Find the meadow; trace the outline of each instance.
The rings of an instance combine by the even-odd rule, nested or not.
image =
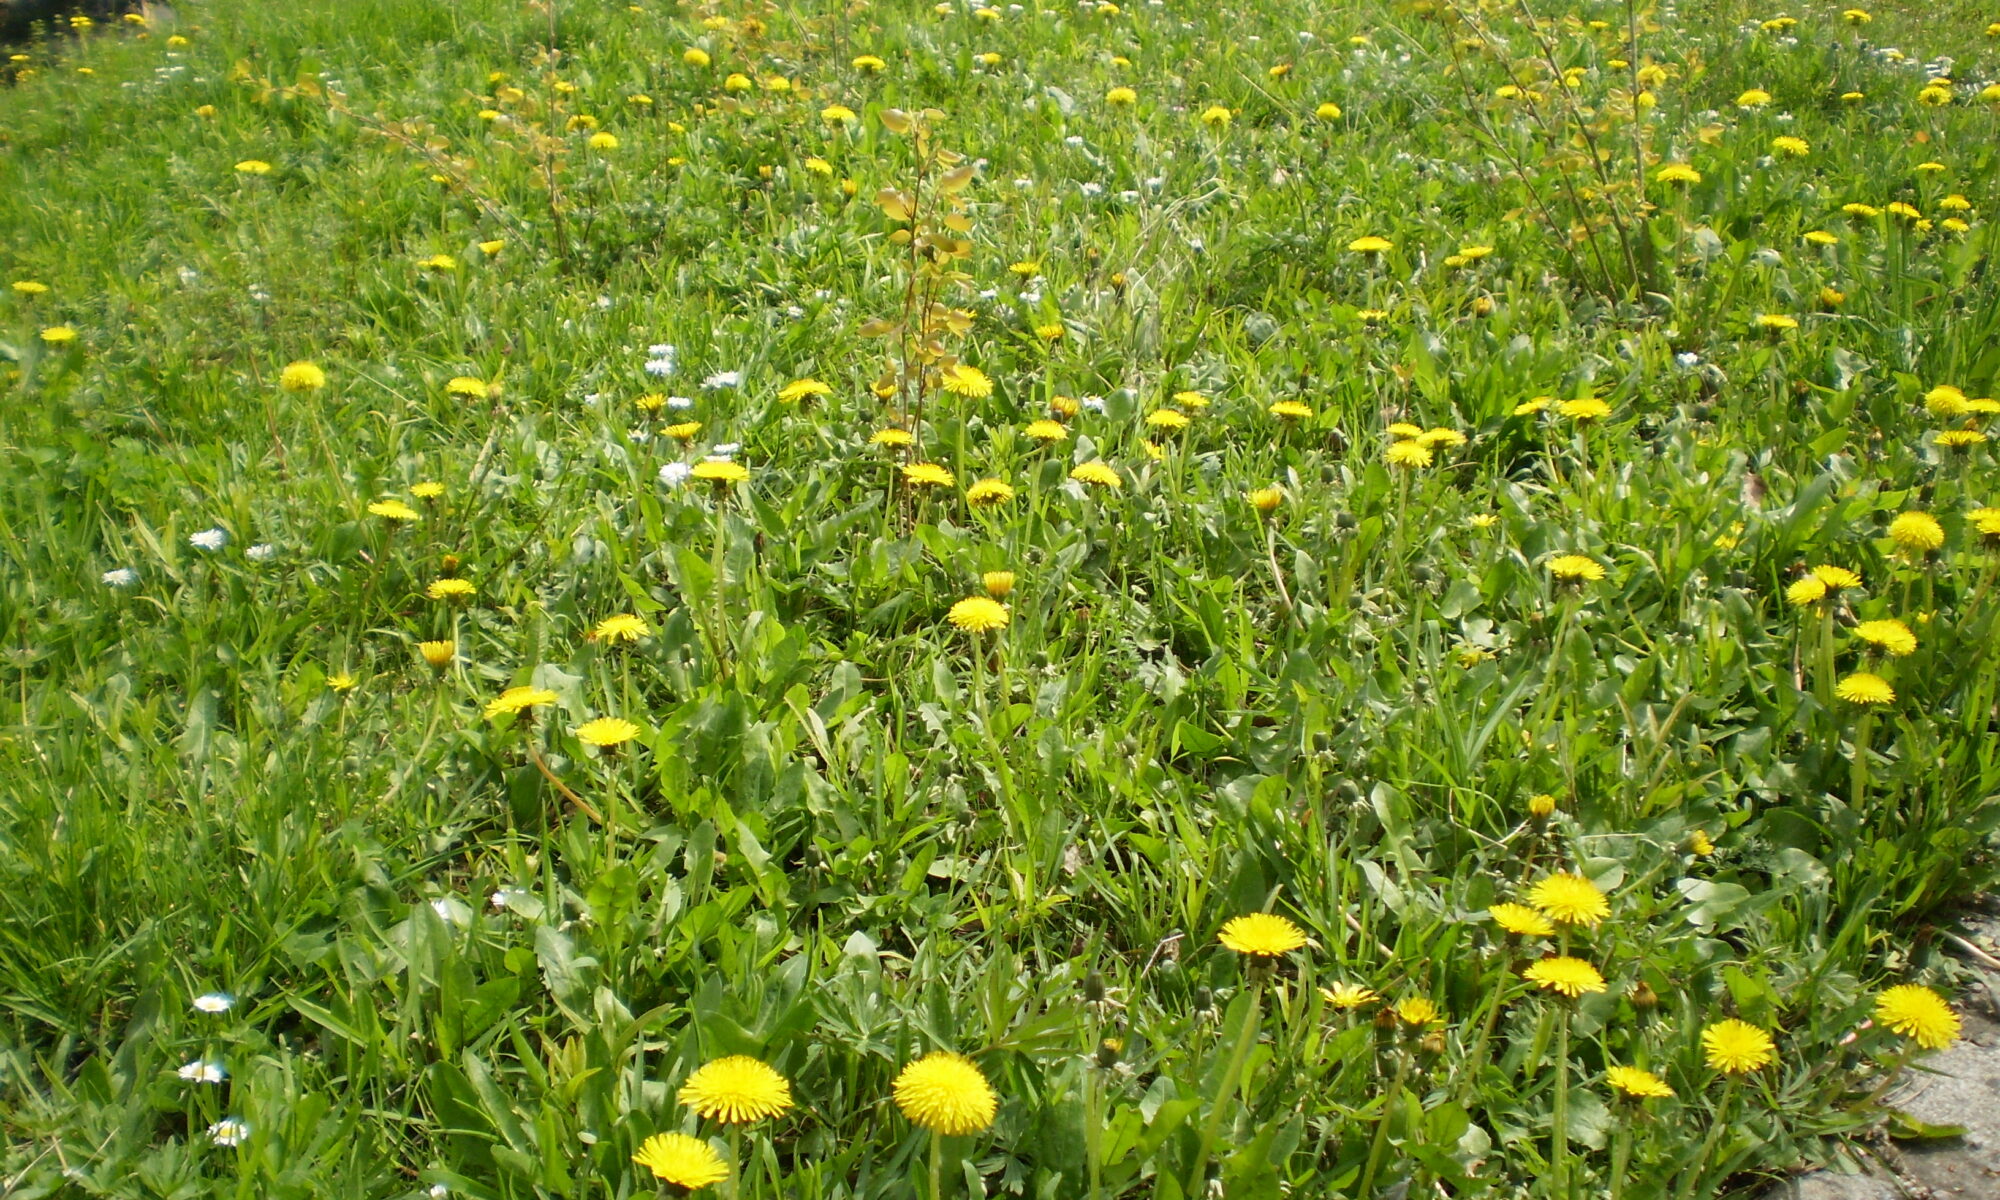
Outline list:
[[[1956,911],[1993,881],[2000,809],[1996,235],[2000,14],[1969,3],[1508,0],[932,2],[193,0],[72,23],[0,54],[0,1193],[25,1198],[1024,1197],[1600,1197],[1663,1200],[1738,1194],[1894,1137],[1947,1137],[1883,1103],[1895,1075],[1960,1033]]]

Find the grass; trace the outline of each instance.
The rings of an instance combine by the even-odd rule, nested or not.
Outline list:
[[[1948,1026],[1862,1028],[1887,985],[1956,986],[1937,931],[1995,872],[1995,495],[1986,434],[2000,349],[1994,246],[1995,44],[1970,6],[1795,7],[1793,25],[1736,4],[1316,4],[787,7],[209,0],[22,48],[0,114],[0,553],[0,1119],[0,1191],[31,1196],[625,1196],[664,1184],[631,1159],[653,1133],[693,1133],[733,1170],[714,1190],[746,1197],[1588,1195],[1688,1198],[1748,1190],[1882,1127],[1881,1081]],[[967,1055],[998,1101],[972,1133],[932,1133],[890,1099],[901,1068],[934,1049]],[[745,1129],[699,1117],[675,1098],[695,1067],[731,1053],[761,1058],[789,1079],[793,1106]],[[1609,913],[1510,935],[1489,912],[1561,872],[1584,876]],[[1776,1039],[1770,1063],[1722,1072],[1702,1033],[1735,1017]],[[1221,944],[1225,921],[1279,913],[1307,940],[1268,959]],[[1603,981],[1569,998],[1523,977],[1546,956],[1575,958]],[[1615,1065],[1650,1071],[1673,1095],[1637,1100],[1605,1082]],[[992,591],[1005,627],[955,629],[953,605]],[[1855,630],[1901,620],[1916,647],[1891,655]],[[1860,575],[1818,599],[1796,590],[1818,565]],[[734,484],[678,477],[717,456],[748,471]],[[637,727],[615,746],[578,736],[601,716]],[[548,693],[521,714],[487,709],[510,686]],[[1881,678],[1892,701],[1851,702],[1857,672]]]

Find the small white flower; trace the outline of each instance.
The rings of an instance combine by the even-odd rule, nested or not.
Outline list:
[[[1105,410],[1106,406],[1104,398],[1100,396],[1090,395],[1082,398],[1080,402],[1081,407],[1094,413],[1102,414]]]
[[[241,1119],[234,1117],[227,1117],[209,1127],[208,1132],[214,1143],[219,1146],[232,1147],[239,1145],[249,1137],[250,1125]]]
[[[121,567],[105,571],[101,576],[101,580],[105,585],[115,588],[123,588],[132,586],[137,582],[138,576],[134,569],[127,567]]]
[[[1205,252],[1205,241],[1199,237],[1190,237],[1187,241],[1188,248],[1198,254]]]
[[[642,444],[647,442],[650,438],[650,430],[636,427],[628,429],[628,438],[632,443]]]
[[[449,1189],[445,1184],[441,1183],[434,1183],[428,1190],[428,1194],[432,1200],[442,1200],[449,1195]]]
[[[1104,186],[1094,181],[1087,181],[1080,184],[1080,191],[1084,196],[1093,197],[1102,194]]]
[[[1084,143],[1084,139],[1079,135],[1071,135],[1064,138],[1065,144],[1071,147],[1081,147]]]
[[[257,543],[245,549],[245,557],[254,562],[267,562],[274,558],[277,552],[276,547],[269,543]]]
[[[193,1007],[199,1012],[217,1014],[229,1011],[235,1002],[235,998],[226,992],[210,992],[197,997],[193,1001]]]
[[[227,544],[228,534],[220,528],[211,528],[189,536],[189,544],[195,548],[207,551],[219,551]]]
[[[678,486],[689,478],[692,469],[687,463],[675,461],[667,463],[661,466],[658,473],[659,480],[664,485],[670,487]]]
[[[1042,297],[1042,293],[1037,290],[1030,289],[1021,291],[1020,297],[1023,302],[1028,305],[1038,305]]]
[[[677,356],[677,348],[672,344],[660,343],[649,346],[647,352],[650,357],[672,359]]]
[[[1700,356],[1693,352],[1682,352],[1675,355],[1675,360],[1681,367],[1690,368],[1700,363]]]
[[[704,379],[703,386],[709,389],[727,389],[734,388],[740,385],[742,376],[740,371],[720,371],[711,374]]]
[[[801,307],[797,305],[789,305],[786,310],[787,316],[794,320],[802,319],[805,314],[805,310]]]
[[[714,445],[707,456],[710,461],[725,461],[741,450],[741,443],[731,442]]]
[[[222,1063],[202,1060],[198,1059],[185,1064],[177,1070],[177,1075],[184,1081],[215,1084],[223,1082],[227,1077],[227,1071]]]
[[[689,410],[693,407],[693,400],[688,397],[675,395],[667,397],[666,406],[671,409],[679,411]]]
[[[1017,190],[1027,190],[1031,189],[1035,186],[1035,182],[1032,178],[1026,177],[1018,177],[1013,180],[1013,184]]]
[[[675,363],[673,359],[667,358],[649,359],[644,365],[644,370],[651,375],[664,378],[673,375],[675,368]]]

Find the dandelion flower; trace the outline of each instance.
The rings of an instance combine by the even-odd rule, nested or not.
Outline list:
[[[1351,241],[1347,248],[1351,252],[1369,255],[1385,253],[1394,247],[1388,239],[1375,235],[1365,235]]]
[[[1046,443],[1066,440],[1069,436],[1068,431],[1060,422],[1047,419],[1040,419],[1030,423],[1024,430],[1025,435],[1034,440]]]
[[[252,175],[268,175],[272,169],[271,164],[262,160],[248,159],[236,163],[234,168],[238,173]]]
[[[1772,100],[1772,95],[1765,90],[1752,88],[1743,92],[1737,97],[1735,102],[1737,106],[1747,108],[1768,106]]]
[[[1014,590],[1017,580],[1014,572],[1003,570],[985,572],[981,578],[982,585],[989,597],[998,600],[1004,599]]]
[[[403,523],[413,523],[421,520],[421,515],[401,500],[389,499],[370,503],[366,509],[371,514],[392,522]]]
[[[1512,416],[1528,416],[1543,411],[1553,402],[1553,398],[1548,396],[1536,396],[1517,404],[1511,411]]]
[[[747,481],[750,476],[749,470],[741,465],[732,461],[711,459],[695,465],[690,472],[693,478],[720,484],[736,483]]]
[[[1781,136],[1773,139],[1771,146],[1772,151],[1779,156],[1801,158],[1808,156],[1810,149],[1809,144],[1805,139],[1794,136]]]
[[[555,703],[558,698],[556,693],[547,689],[523,685],[508,688],[485,706],[484,715],[489,720],[502,715],[514,715],[526,710]]]
[[[485,382],[475,377],[459,376],[449,380],[445,386],[446,394],[471,399],[488,399],[492,391]]]
[[[1658,1077],[1649,1071],[1626,1065],[1614,1065],[1606,1069],[1606,1082],[1620,1094],[1634,1099],[1669,1098],[1674,1095],[1673,1089]]]
[[[1173,409],[1160,409],[1148,414],[1145,422],[1148,427],[1172,431],[1184,429],[1191,423],[1185,414]]]
[[[633,642],[652,633],[651,629],[641,617],[627,613],[618,613],[603,619],[592,630],[592,638],[608,643]]]
[[[453,662],[456,655],[456,645],[452,639],[418,642],[417,649],[419,654],[427,664],[436,669],[441,670]]]
[[[314,363],[306,361],[294,361],[282,369],[279,382],[282,389],[289,392],[304,392],[317,391],[326,385],[327,379],[324,370]]]
[[[604,749],[614,748],[632,740],[638,736],[641,731],[638,725],[626,719],[613,717],[599,717],[583,724],[574,731],[578,739],[588,745]]]
[[[1390,424],[1385,431],[1392,439],[1401,440],[1408,440],[1422,438],[1424,430],[1421,426],[1408,422],[1396,422]]]
[[[886,67],[885,61],[879,57],[871,54],[866,54],[855,57],[850,64],[856,69],[871,72],[882,72]]]
[[[1081,483],[1115,489],[1121,488],[1123,484],[1122,478],[1115,469],[1100,460],[1096,460],[1075,466],[1069,474],[1070,478]]]
[[[31,297],[47,294],[50,289],[47,285],[38,281],[22,279],[13,281],[10,288],[18,295]]]
[[[910,1121],[939,1135],[954,1136],[975,1133],[990,1126],[997,1110],[998,1097],[979,1068],[961,1055],[940,1051],[929,1054],[906,1065],[895,1080],[892,1091],[897,1106]]]
[[[1604,401],[1596,397],[1582,397],[1559,402],[1555,407],[1560,415],[1585,423],[1603,419],[1611,415],[1611,407]]]
[[[1468,440],[1465,434],[1455,429],[1444,427],[1433,427],[1422,432],[1414,439],[1433,449],[1441,446],[1454,448],[1464,446]]]
[[[1282,503],[1284,496],[1282,488],[1273,486],[1251,490],[1246,495],[1246,499],[1259,513],[1268,514],[1276,510]]]
[[[946,487],[954,485],[954,477],[948,469],[936,463],[914,463],[904,465],[900,471],[905,482],[914,487]]]
[[[996,478],[985,478],[976,482],[966,490],[966,501],[976,507],[983,507],[997,505],[1013,499],[1015,495],[1015,489],[1003,480]]]
[[[677,1100],[703,1118],[730,1124],[745,1124],[780,1115],[792,1107],[791,1088],[785,1077],[763,1061],[744,1055],[732,1055],[706,1063],[691,1074],[677,1094]]]
[[[1758,314],[1754,320],[1754,324],[1761,329],[1774,332],[1782,332],[1796,330],[1800,324],[1796,318],[1782,314]]]
[[[1270,414],[1283,420],[1301,420],[1310,418],[1314,415],[1313,408],[1301,402],[1286,400],[1273,403],[1268,410]]]
[[[1502,903],[1491,906],[1487,911],[1490,917],[1508,934],[1529,937],[1550,937],[1555,931],[1553,923],[1542,913],[1528,906],[1515,903]]]
[[[1538,882],[1529,892],[1528,902],[1558,924],[1596,926],[1610,915],[1610,907],[1603,893],[1589,880],[1580,875],[1567,872],[1557,872]]]
[[[1587,556],[1571,554],[1558,556],[1548,561],[1547,568],[1556,580],[1567,583],[1594,582],[1603,580],[1606,576],[1605,569],[1601,563]]]
[[[1379,999],[1379,994],[1372,989],[1360,984],[1341,982],[1320,989],[1321,996],[1328,1004],[1341,1009],[1355,1009]]]
[[[1277,957],[1306,945],[1306,934],[1285,916],[1267,913],[1253,913],[1233,918],[1224,924],[1217,938],[1224,947],[1240,954],[1266,958]]]
[[[1203,125],[1216,129],[1226,129],[1233,120],[1233,114],[1228,108],[1220,105],[1210,105],[1199,114],[1199,120]]]
[[[1385,451],[1385,461],[1392,466],[1410,469],[1418,469],[1431,466],[1434,459],[1433,452],[1429,446],[1418,440],[1404,440],[1395,442]]]
[[[1687,163],[1670,163],[1662,166],[1654,173],[1655,182],[1667,184],[1699,184],[1702,180],[1701,173]]]
[[[858,119],[857,114],[850,108],[844,105],[833,104],[821,109],[820,116],[823,121],[831,125],[846,125],[855,123]]]
[[[1888,536],[1900,550],[1913,555],[1927,554],[1942,547],[1945,539],[1944,530],[1934,517],[1920,511],[1908,511],[1898,515],[1889,525]]]
[[[1532,964],[1523,974],[1524,978],[1545,990],[1553,991],[1573,999],[1587,993],[1599,993],[1605,991],[1606,985],[1601,973],[1590,963],[1571,956],[1552,956]]]
[[[684,442],[692,440],[701,429],[701,423],[697,420],[677,423],[663,427],[661,431],[665,436],[675,440]]]
[[[975,596],[960,600],[953,605],[947,615],[947,620],[956,628],[973,633],[982,633],[1004,628],[1009,624],[1011,617],[1006,607],[995,599],[985,596]]]
[[[1394,1007],[1395,1015],[1405,1023],[1414,1027],[1422,1027],[1439,1022],[1443,1015],[1436,1003],[1427,997],[1413,996],[1398,1001]]]
[[[1853,630],[1854,635],[1871,646],[1879,648],[1894,656],[1900,657],[1915,652],[1917,642],[1912,632],[1903,621],[1892,619],[1880,619],[1860,622]]]
[[[977,368],[965,363],[959,363],[944,371],[942,383],[946,391],[954,395],[976,399],[986,398],[992,394],[993,383],[989,376]]]
[[[1874,1012],[1875,1021],[1902,1036],[1909,1038],[1925,1049],[1943,1049],[1958,1038],[1961,1026],[1960,1018],[1936,992],[1920,985],[1904,984],[1888,988],[1877,997]]]
[[[588,146],[593,150],[606,151],[618,149],[620,145],[619,139],[613,134],[609,132],[596,132],[588,140]]]
[[[77,332],[73,327],[66,325],[57,325],[42,329],[39,336],[42,342],[51,346],[64,346],[74,343],[78,336]]]
[[[464,600],[476,594],[476,587],[470,581],[454,578],[435,580],[426,588],[426,595],[432,600]]]
[[[689,47],[683,51],[682,60],[686,65],[698,68],[708,67],[711,63],[711,56],[704,50],[697,47]]]
[[[884,428],[871,435],[869,444],[905,447],[912,445],[914,440],[912,434],[906,430],[895,428]]]
[[[660,1133],[647,1138],[633,1157],[633,1163],[645,1168],[664,1183],[688,1192],[697,1191],[729,1178],[730,1170],[721,1157],[706,1141],[680,1133]]]
[[[814,378],[803,378],[786,385],[778,392],[778,399],[787,402],[794,402],[808,397],[829,395],[832,391],[831,386]]]
[[[1767,1031],[1736,1018],[1728,1018],[1704,1028],[1701,1037],[1707,1065],[1712,1069],[1729,1074],[1741,1074],[1756,1070],[1774,1061],[1775,1056],[1773,1039]]]
[[[1136,103],[1137,97],[1136,91],[1128,86],[1115,86],[1107,91],[1105,98],[1106,102],[1115,107],[1128,107]]]
[[[1982,431],[1971,429],[1941,431],[1934,436],[1933,443],[1943,449],[1950,450],[1964,450],[1974,446],[1984,444],[1988,439]]]
[[[1877,706],[1892,703],[1895,699],[1895,692],[1889,683],[1878,675],[1867,672],[1856,672],[1845,677],[1836,684],[1835,695],[1841,700],[1864,706]]]

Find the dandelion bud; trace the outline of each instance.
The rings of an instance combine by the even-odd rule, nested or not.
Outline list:
[[[1634,984],[1629,993],[1628,997],[1634,1008],[1643,1013],[1648,1013],[1657,1009],[1661,1000],[1645,981],[1641,980]]]
[[[1205,985],[1196,988],[1193,995],[1194,1009],[1199,1014],[1211,1013],[1214,1009],[1214,997],[1211,989]]]
[[[1122,1054],[1122,1043],[1119,1039],[1107,1038],[1100,1041],[1095,1054],[1095,1063],[1100,1069],[1109,1070],[1117,1066]]]
[[[456,572],[462,563],[460,557],[454,554],[444,554],[441,560],[441,571],[448,576]]]
[[[1484,317],[1491,315],[1495,308],[1495,303],[1490,297],[1482,296],[1474,299],[1472,306],[1472,311],[1475,316]]]
[[[1016,575],[1010,571],[991,571],[983,574],[982,584],[988,595],[994,599],[1005,599],[1013,591],[1016,581]]]
[[[1086,1003],[1095,1005],[1103,1002],[1106,994],[1106,987],[1101,973],[1091,972],[1084,980],[1082,986],[1084,998]]]
[[[1418,1047],[1421,1052],[1433,1057],[1442,1055],[1445,1049],[1445,1040],[1443,1032],[1439,1030],[1432,1030],[1424,1035],[1418,1042]]]
[[[1336,529],[1343,533],[1351,533],[1358,528],[1358,518],[1351,512],[1343,510],[1335,514],[1334,522]]]
[[[1528,810],[1531,815],[1539,819],[1546,819],[1554,813],[1556,806],[1556,800],[1551,794],[1543,793],[1531,797],[1527,803]]]

